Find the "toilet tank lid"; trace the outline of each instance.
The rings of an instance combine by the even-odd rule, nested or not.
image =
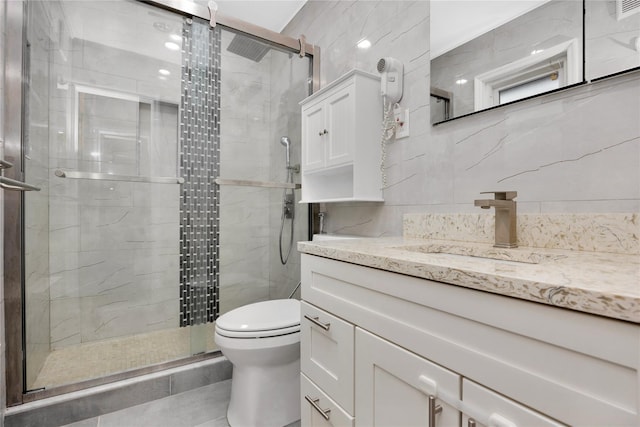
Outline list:
[[[216,327],[230,331],[265,331],[286,328],[300,324],[300,304],[298,300],[290,299],[283,299],[260,302],[247,305],[237,308],[220,316],[216,321]]]

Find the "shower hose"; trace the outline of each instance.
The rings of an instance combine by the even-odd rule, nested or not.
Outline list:
[[[279,250],[280,260],[283,266],[287,263],[293,247],[295,223],[295,196],[294,189],[284,189],[283,192],[282,204],[281,223],[279,239]],[[290,219],[290,232],[288,248],[285,255],[283,248],[283,237],[286,219]],[[293,171],[288,167],[287,174],[287,183],[293,183]]]

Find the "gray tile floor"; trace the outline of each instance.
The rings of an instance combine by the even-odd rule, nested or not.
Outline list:
[[[226,414],[230,393],[231,379],[203,387],[118,411],[67,425],[66,427],[229,427],[226,418]]]

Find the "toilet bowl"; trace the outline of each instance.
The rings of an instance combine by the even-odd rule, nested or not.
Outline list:
[[[300,419],[300,303],[296,300],[288,299],[261,302],[237,308],[219,317],[216,322],[214,339],[220,349],[233,365],[230,403],[227,412],[227,419],[231,427],[260,426],[273,426],[282,427]]]

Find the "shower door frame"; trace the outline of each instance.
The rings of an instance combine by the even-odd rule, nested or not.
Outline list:
[[[151,373],[219,356],[220,352],[207,353],[80,382],[41,390],[25,391],[26,363],[24,314],[25,284],[24,233],[24,197],[22,192],[3,191],[4,205],[4,248],[4,307],[6,370],[6,406],[8,407]],[[4,176],[20,181],[24,181],[23,164],[23,137],[26,124],[24,99],[28,74],[27,58],[23,54],[23,44],[26,39],[26,0],[6,1],[5,75],[4,88],[5,122],[4,158],[12,163],[13,167],[3,171]],[[232,32],[241,34],[281,50],[310,58],[310,72],[312,77],[308,92],[312,93],[320,89],[320,47],[305,42],[304,35],[298,39],[281,34],[235,18],[217,14],[215,23]],[[209,9],[188,0],[135,0],[140,2],[164,9],[186,17],[197,17],[210,21]],[[312,207],[309,211],[309,225],[312,226]]]

